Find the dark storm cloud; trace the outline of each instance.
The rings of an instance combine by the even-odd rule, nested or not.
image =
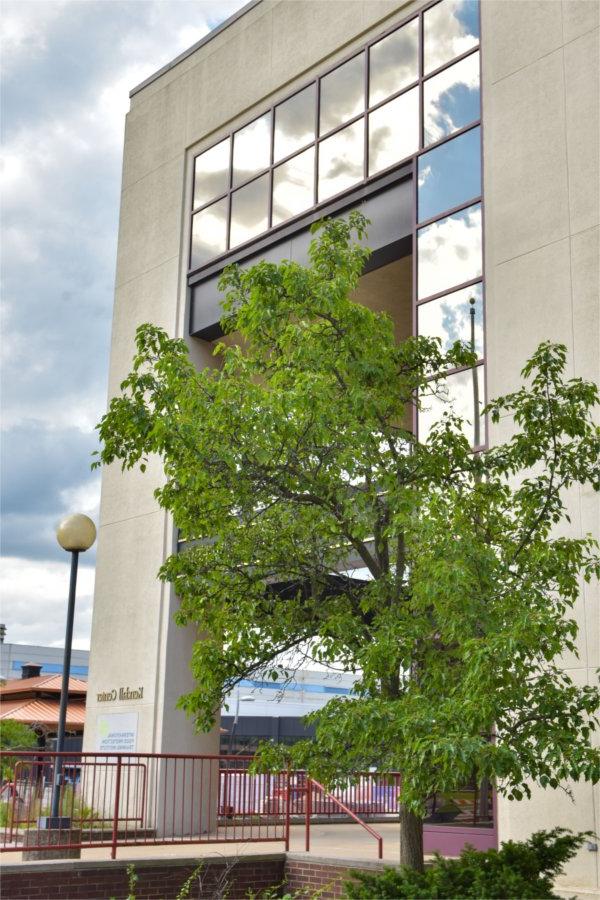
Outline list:
[[[3,3],[2,137],[5,160],[3,172],[2,308],[2,496],[3,554],[23,561],[11,569],[22,576],[29,559],[32,566],[61,558],[54,539],[54,524],[64,513],[76,509],[96,515],[99,479],[89,468],[91,451],[96,445],[94,426],[105,408],[119,198],[123,127],[129,89],[200,38],[243,4],[239,2],[185,0],[121,2],[31,2]]]

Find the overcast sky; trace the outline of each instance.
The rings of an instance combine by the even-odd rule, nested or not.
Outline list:
[[[2,371],[1,496],[2,568],[0,575],[1,621],[7,625],[7,641],[59,645],[63,644],[68,582],[68,560],[56,543],[53,530],[61,517],[76,510],[98,518],[99,475],[90,473],[90,455],[96,445],[94,426],[104,411],[114,277],[124,117],[129,107],[128,90],[196,41],[244,4],[238,0],[46,0],[36,2],[3,0],[1,16],[2,40]],[[74,646],[89,647],[93,585],[93,550],[81,559]]]

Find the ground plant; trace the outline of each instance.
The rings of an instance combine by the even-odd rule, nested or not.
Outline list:
[[[226,268],[222,277],[225,340],[216,347],[214,366],[196,372],[185,344],[150,323],[138,328],[132,369],[99,425],[99,464],[145,469],[149,458],[159,456],[165,474],[155,493],[187,543],[164,563],[159,576],[172,584],[180,601],[177,622],[198,629],[191,664],[197,686],[179,702],[203,730],[212,727],[225,696],[243,679],[258,675],[276,680],[308,660],[357,676],[352,696],[333,699],[311,717],[316,737],[289,747],[263,746],[258,764],[268,770],[292,764],[330,787],[370,767],[402,773],[400,804],[401,864],[423,868],[422,830],[427,800],[434,792],[452,792],[474,777],[515,801],[529,795],[533,783],[550,790],[573,779],[599,779],[599,751],[592,746],[600,697],[598,686],[576,684],[560,664],[561,655],[576,652],[577,626],[572,614],[582,581],[597,577],[600,564],[595,540],[569,533],[564,500],[569,491],[600,489],[600,437],[591,417],[598,402],[598,386],[567,375],[566,347],[543,342],[524,365],[520,387],[488,403],[487,420],[508,438],[474,454],[462,421],[449,405],[426,437],[419,441],[412,428],[414,410],[444,396],[446,371],[474,366],[472,348],[457,342],[445,353],[438,339],[418,337],[397,341],[391,319],[351,300],[370,252],[364,246],[367,223],[359,213],[316,225],[308,267],[291,261]]]
[[[574,835],[561,827],[550,831],[538,831],[526,842],[506,841],[500,849],[479,852],[467,847],[457,859],[445,859],[438,854],[422,873],[408,867],[398,868],[386,867],[382,873],[356,872],[345,885],[345,896],[353,900],[375,900],[408,898],[412,900],[438,898],[499,898],[554,898],[559,899],[553,891],[553,882],[589,835],[582,833]]]

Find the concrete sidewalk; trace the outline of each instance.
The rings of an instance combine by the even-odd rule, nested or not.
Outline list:
[[[262,855],[271,852],[284,852],[284,841],[269,841],[251,842],[240,835],[240,840],[217,843],[175,843],[162,845],[150,844],[139,846],[120,846],[117,850],[117,859],[123,861],[141,859],[203,858]],[[328,823],[312,825],[310,831],[310,856],[353,860],[378,861],[377,840],[357,823]],[[399,831],[398,822],[375,824],[374,829],[383,839],[384,862],[395,863],[399,857]],[[290,829],[290,852],[305,852],[305,825],[292,825]],[[110,844],[99,847],[81,849],[81,860],[91,861],[106,860],[110,858]],[[22,852],[2,853],[2,862],[6,865],[22,862]]]

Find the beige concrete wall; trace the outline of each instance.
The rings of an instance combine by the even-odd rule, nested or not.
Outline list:
[[[599,227],[598,112],[599,4],[593,0],[484,0],[482,7],[485,239],[488,393],[491,398],[518,385],[520,368],[539,342],[548,339],[564,342],[569,348],[569,374],[600,381],[600,339],[598,289]],[[563,792],[536,790],[530,802],[515,803],[499,800],[500,839],[525,837],[533,831],[557,824],[600,833],[600,794],[597,788],[582,783],[573,787],[574,803]],[[570,654],[563,663],[577,683],[593,683],[599,664],[599,597],[597,584],[584,586],[574,614],[580,626],[578,656]],[[583,897],[600,896],[600,854],[582,850],[560,882]],[[573,488],[568,497],[572,534],[598,533],[599,509],[597,494]],[[504,438],[509,430],[506,422],[491,430],[491,442]]]
[[[187,338],[186,279],[192,157],[198,149],[249,116],[253,110],[261,111],[293,87],[404,15],[412,8],[400,0],[355,0],[351,3],[296,0],[292,2],[263,1],[202,47],[133,96],[126,122],[115,298],[108,395],[114,396],[131,363],[135,328],[144,321],[159,324],[171,334]],[[139,712],[138,750],[160,752],[217,752],[219,735],[197,736],[183,713],[175,708],[176,699],[192,686],[188,667],[194,635],[174,626],[172,619],[177,603],[170,590],[155,579],[161,562],[173,549],[173,526],[168,516],[157,507],[152,493],[162,479],[159,463],[152,461],[145,475],[112,467],[103,471],[96,592],[94,607],[85,748],[93,751],[97,741],[97,716],[103,712]],[[144,685],[144,703],[97,703],[94,696],[100,691],[133,683]],[[188,340],[198,366],[211,364],[210,348],[198,340]]]
[[[598,3],[592,0],[484,0],[482,4],[485,171],[488,383],[490,397],[515,386],[523,360],[542,338],[562,339],[569,345],[571,372],[598,378],[598,156],[594,66],[598,58]],[[172,334],[186,336],[186,264],[192,155],[420,5],[396,0],[265,0],[209,42],[135,95],[127,118],[109,394],[113,395],[130,364],[135,327],[146,320],[161,324]],[[218,737],[198,738],[173,704],[190,683],[187,667],[192,636],[171,623],[177,600],[154,578],[159,565],[173,547],[173,524],[156,506],[152,493],[161,476],[157,465],[145,477],[113,468],[104,472],[85,747],[95,746],[96,690],[144,680],[144,704],[135,706],[141,717],[139,750],[214,750]],[[499,804],[501,837],[521,836],[555,821],[600,831],[600,801],[587,786],[577,786],[575,807],[563,794],[539,793],[530,804]],[[596,585],[584,590],[576,612],[581,625],[581,654],[564,662],[578,679],[591,679],[598,660],[598,599]],[[566,880],[585,896],[597,889],[599,855],[582,851]],[[583,530],[597,529],[598,501],[586,491],[575,491],[570,499],[574,526]],[[209,348],[191,340],[198,366],[210,363]]]

